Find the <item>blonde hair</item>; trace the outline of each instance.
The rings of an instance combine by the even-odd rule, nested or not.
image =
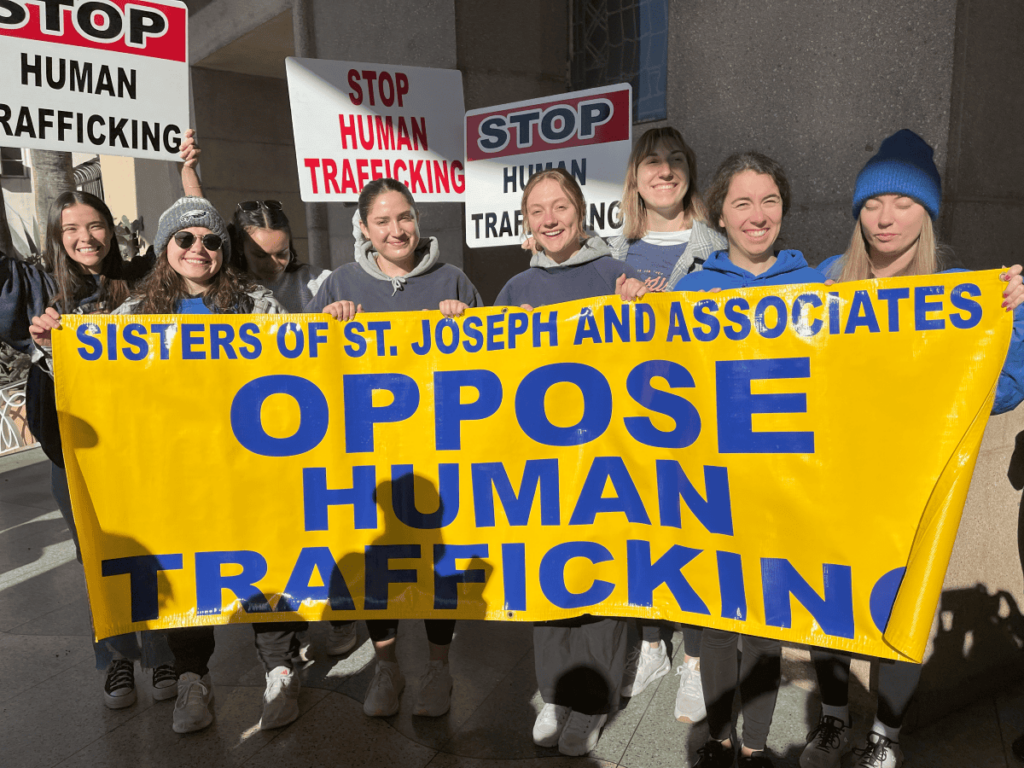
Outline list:
[[[531,235],[527,210],[529,197],[535,186],[545,180],[555,180],[569,198],[577,214],[580,231],[583,232],[586,220],[586,204],[581,188],[569,172],[561,168],[554,168],[539,172],[531,177],[524,188],[521,203],[521,209],[524,231],[527,236]]]
[[[830,271],[829,277],[839,282],[869,279],[873,278],[872,265],[868,249],[859,220],[857,220],[849,245]],[[933,225],[930,216],[924,216],[921,233],[917,242],[917,250],[912,260],[900,274],[905,275],[929,275],[941,271],[943,263],[948,260],[951,254],[950,249],[936,240]]]
[[[663,142],[683,152],[687,165],[688,188],[682,199],[683,210],[689,221],[698,220],[707,223],[707,211],[703,201],[698,192],[696,156],[692,149],[687,145],[680,132],[672,127],[651,128],[643,134],[633,148],[629,156],[623,188],[621,205],[624,217],[623,234],[627,239],[636,240],[647,234],[647,208],[638,190],[637,172],[642,161],[654,152],[659,142]]]

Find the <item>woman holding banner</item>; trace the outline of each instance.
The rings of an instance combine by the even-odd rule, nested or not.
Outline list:
[[[541,747],[557,747],[563,755],[584,755],[594,748],[609,714],[618,707],[626,654],[626,625],[624,620],[586,615],[574,619],[534,624],[535,671],[544,706],[534,722],[533,741]],[[541,305],[616,294],[618,278],[636,275],[632,268],[611,258],[611,251],[602,238],[584,236],[585,204],[582,190],[564,169],[551,169],[535,174],[525,186],[522,201],[522,215],[527,233],[537,247],[528,270],[510,279],[498,295],[494,306],[515,306],[530,310]]]
[[[208,200],[196,197],[184,197],[161,215],[154,242],[156,263],[149,275],[139,283],[131,296],[115,310],[112,314],[279,314],[284,310],[266,289],[252,286],[247,277],[238,274],[224,262],[231,255],[226,224]],[[167,641],[173,654],[177,696],[172,726],[177,733],[185,733],[203,729],[213,721],[212,705],[213,693],[208,664],[215,648],[214,631],[212,625],[166,630]],[[297,718],[299,682],[293,668],[292,649],[263,647],[257,633],[257,646],[267,671],[267,686],[260,726],[264,729],[283,726]],[[49,309],[46,314],[34,319],[33,336],[47,341],[51,330],[59,327],[60,315]]]
[[[917,133],[904,129],[883,140],[879,150],[858,174],[853,197],[854,232],[845,253],[825,260],[817,269],[831,281],[860,280],[905,275],[924,275],[940,272],[949,250],[935,239],[934,225],[941,205],[941,179],[933,160],[933,150]],[[851,750],[848,690],[851,656],[814,647],[811,652],[823,704],[819,724],[811,732],[799,762],[802,768],[838,768],[843,754]],[[877,711],[865,748],[858,750],[858,768],[898,768],[904,761],[898,738],[904,717],[920,678],[921,666],[910,662],[884,661],[879,662]],[[1024,397],[1024,310],[1015,312],[1013,339],[999,381],[992,413],[997,414],[1012,410]],[[1015,265],[1000,276],[1009,283],[1003,293],[1006,311],[1015,310],[1024,300],[1020,265]]]
[[[672,290],[683,276],[700,269],[711,253],[727,246],[726,239],[708,225],[706,208],[698,190],[696,156],[676,128],[662,127],[647,130],[635,144],[630,154],[622,193],[623,233],[608,240],[613,257],[634,268],[650,291]],[[626,697],[637,695],[668,672],[671,666],[658,622],[640,621],[642,646],[630,655],[621,693]],[[685,722],[700,722],[706,715],[702,691],[699,662],[701,639],[700,627],[683,626],[684,662],[677,670],[680,678],[674,709],[676,719]]]
[[[67,191],[56,198],[48,216],[43,262],[51,265],[52,273],[5,256],[0,259],[0,338],[20,351],[32,353],[35,362],[40,363],[46,351],[32,345],[34,317],[62,313],[87,314],[110,311],[127,297],[130,285],[148,272],[153,261],[140,256],[128,262],[122,259],[117,247],[113,217],[104,201],[88,193]],[[152,669],[152,696],[159,701],[174,696],[173,657],[162,632],[141,632],[141,648],[134,632],[120,635],[93,644],[97,668],[105,671],[104,702],[108,708],[119,709],[133,705],[137,698],[134,679],[134,660],[141,659],[142,667]],[[31,367],[26,388],[29,426],[51,461],[51,490],[74,541],[78,562],[83,562],[70,499],[58,427],[53,379],[41,364]]]
[[[405,185],[391,178],[370,181],[360,193],[355,231],[356,261],[336,269],[319,289],[307,309],[326,312],[340,321],[352,320],[358,312],[387,312],[425,310],[437,306],[446,317],[460,316],[467,308],[482,306],[482,298],[461,269],[439,261],[439,245],[436,238],[420,236],[419,217],[413,197]],[[398,713],[405,680],[396,655],[398,619],[368,619],[366,623],[377,657],[375,672],[364,698],[363,709],[367,716],[386,717]],[[453,681],[449,666],[449,652],[455,629],[455,619],[426,619],[425,625],[429,648],[429,661],[414,703],[413,715],[437,717],[449,711]]]

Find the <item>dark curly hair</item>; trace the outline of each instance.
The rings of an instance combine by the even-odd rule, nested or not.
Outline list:
[[[731,155],[723,161],[705,194],[706,203],[709,210],[710,223],[719,231],[725,233],[724,228],[720,226],[725,200],[733,178],[748,169],[770,177],[779,189],[783,210],[783,217],[788,212],[790,205],[790,185],[781,165],[765,155],[755,151],[749,151]]]
[[[180,301],[192,297],[187,289],[185,281],[173,268],[168,261],[166,248],[158,256],[154,268],[138,286],[133,296],[142,301],[135,311],[139,314],[172,314],[177,312],[177,306]],[[202,297],[205,305],[214,313],[230,314],[249,313],[252,301],[247,292],[255,286],[248,273],[241,273],[228,263],[224,263],[213,279]]]

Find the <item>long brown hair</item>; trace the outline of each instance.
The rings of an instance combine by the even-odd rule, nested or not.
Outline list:
[[[697,166],[695,153],[685,141],[678,130],[669,126],[649,129],[642,135],[630,153],[623,188],[621,204],[624,216],[623,234],[627,239],[636,240],[647,234],[647,208],[638,190],[637,174],[640,165],[645,158],[654,153],[658,143],[663,142],[673,148],[682,151],[686,159],[687,166],[688,188],[682,199],[683,211],[689,220],[707,221],[707,210],[698,190]]]
[[[139,285],[133,296],[142,301],[135,311],[140,314],[172,314],[176,312],[178,303],[184,299],[193,297],[188,290],[184,278],[175,271],[168,261],[166,248],[159,255],[152,271]],[[223,260],[221,267],[202,296],[205,305],[214,313],[244,313],[250,310],[248,292],[254,285],[248,273],[241,273]]]
[[[62,217],[64,210],[77,205],[89,206],[100,214],[109,230],[109,244],[108,251],[102,262],[99,283],[97,309],[112,310],[121,304],[129,295],[128,277],[115,234],[115,226],[111,212],[103,200],[87,192],[72,190],[60,194],[51,206],[47,223],[44,250],[44,263],[49,265],[57,285],[57,293],[50,303],[61,312],[70,313],[77,309],[83,300],[97,293],[96,283],[68,253],[63,244],[63,222]]]
[[[232,224],[228,226],[229,236],[231,240],[231,255],[230,262],[240,273],[248,272],[248,264],[244,252],[245,240],[252,231],[259,229],[285,232],[289,239],[289,261],[283,272],[293,272],[298,270],[302,265],[298,260],[293,241],[289,220],[282,209],[261,205],[255,209],[245,210],[236,206]]]

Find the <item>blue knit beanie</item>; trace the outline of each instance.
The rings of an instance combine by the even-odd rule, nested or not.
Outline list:
[[[933,160],[933,150],[920,136],[908,129],[903,129],[883,140],[877,154],[870,159],[858,175],[853,198],[853,217],[857,219],[865,202],[872,197],[884,194],[895,194],[908,196],[921,204],[928,212],[933,222],[938,218],[941,201],[941,179]]]

